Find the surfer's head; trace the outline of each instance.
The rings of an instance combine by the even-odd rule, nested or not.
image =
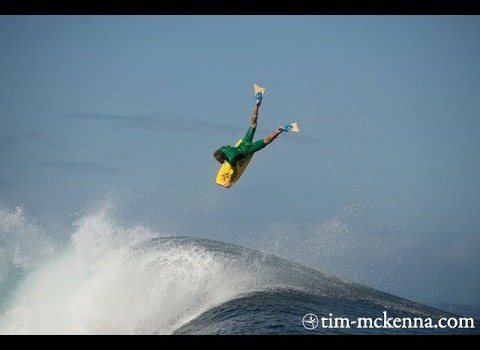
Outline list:
[[[224,153],[218,149],[218,150],[215,151],[213,155],[217,161],[221,164],[226,160],[226,157]]]

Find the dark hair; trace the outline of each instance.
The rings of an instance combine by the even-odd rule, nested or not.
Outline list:
[[[218,162],[222,164],[226,159],[226,157],[224,153],[218,149],[213,154],[213,155]]]

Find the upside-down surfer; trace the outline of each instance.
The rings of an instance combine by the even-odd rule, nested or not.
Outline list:
[[[230,177],[225,183],[224,187],[229,188],[232,184],[232,180],[237,169],[237,163],[247,156],[256,152],[262,149],[269,144],[280,135],[283,131],[293,131],[297,132],[298,128],[296,123],[288,124],[290,125],[281,126],[262,139],[253,142],[253,138],[257,127],[257,123],[259,108],[262,102],[262,101],[265,90],[254,83],[254,87],[257,91],[255,95],[256,102],[250,116],[250,126],[243,139],[243,142],[237,146],[227,145],[223,146],[215,151],[213,155],[220,164],[227,162],[231,165],[233,172]]]

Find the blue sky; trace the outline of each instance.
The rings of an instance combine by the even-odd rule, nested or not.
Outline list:
[[[478,215],[480,192],[480,46],[480,16],[170,16],[0,16],[0,202],[9,207],[22,206],[26,214],[58,239],[68,239],[74,218],[112,201],[118,209],[118,219],[127,225],[140,224],[173,234],[217,239],[274,253],[335,275],[421,302],[480,303],[480,220]],[[262,138],[282,123],[298,121],[300,134],[284,134],[255,156],[239,182],[227,191],[213,183],[218,166],[212,155],[216,148],[235,141],[246,132],[254,102],[252,83],[268,88],[260,112],[256,138]]]

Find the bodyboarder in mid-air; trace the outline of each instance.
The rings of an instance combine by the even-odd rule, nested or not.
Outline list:
[[[225,182],[225,187],[228,188],[232,185],[232,180],[235,176],[237,163],[248,155],[252,154],[262,149],[269,144],[280,135],[283,131],[293,131],[298,132],[298,127],[296,123],[294,123],[279,127],[264,138],[253,142],[253,138],[257,127],[257,123],[259,108],[261,104],[265,90],[257,85],[253,85],[257,91],[255,95],[256,101],[250,116],[250,126],[245,135],[242,142],[236,147],[232,145],[225,145],[215,151],[213,155],[217,161],[221,164],[228,162],[234,170],[230,178]]]

